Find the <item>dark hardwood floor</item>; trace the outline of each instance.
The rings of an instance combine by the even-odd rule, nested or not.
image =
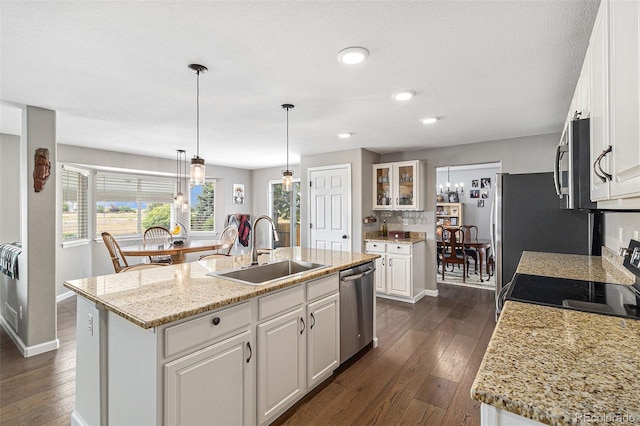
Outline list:
[[[493,291],[441,284],[439,298],[425,297],[414,306],[404,303],[378,299],[377,312],[379,347],[365,352],[356,360],[341,368],[333,377],[275,422],[282,425],[413,424],[440,425],[479,425],[479,404],[469,397],[471,386],[494,328]],[[59,350],[24,359],[5,332],[0,331],[0,424],[24,425],[69,424],[75,397],[75,297],[58,304],[58,337],[61,343]]]

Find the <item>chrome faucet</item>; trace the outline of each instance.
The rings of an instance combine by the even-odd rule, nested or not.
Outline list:
[[[259,221],[263,219],[267,220],[271,224],[274,240],[276,242],[280,241],[277,232],[277,228],[272,218],[266,215],[261,215],[253,221],[252,230],[252,242],[251,261],[251,265],[258,265],[258,250],[256,247],[256,227]]]

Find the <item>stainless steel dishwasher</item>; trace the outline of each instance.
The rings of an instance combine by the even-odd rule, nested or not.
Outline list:
[[[341,364],[372,342],[373,338],[373,307],[375,290],[374,285],[374,274],[375,266],[373,261],[353,268],[341,271],[339,275],[340,279],[340,360]]]

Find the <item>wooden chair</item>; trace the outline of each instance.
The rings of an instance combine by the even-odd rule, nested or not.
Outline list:
[[[463,283],[466,282],[466,278],[468,274],[468,257],[464,249],[465,235],[464,230],[458,227],[453,228],[443,228],[441,235],[441,248],[439,256],[443,266],[442,273],[442,279],[445,280],[445,270],[447,265],[449,264],[456,265],[454,264],[462,265],[463,271]]]
[[[465,236],[465,242],[478,242],[477,235],[478,237],[478,230],[477,226],[473,225],[461,225],[460,228],[464,230]],[[475,274],[478,274],[478,264],[479,256],[478,251],[474,248],[470,248],[468,247],[464,249],[468,257],[474,259],[475,270]]]
[[[113,236],[107,232],[103,232],[102,237],[106,247],[110,255],[113,266],[116,273],[120,273],[133,270],[151,268],[149,267],[168,266],[165,264],[149,264],[129,265],[121,250],[119,245]]]
[[[204,255],[200,256],[198,260],[202,260],[213,259],[217,257],[229,257],[232,249],[238,237],[238,228],[233,225],[228,225],[230,226],[225,227],[220,235],[219,240],[223,243],[221,247],[218,248],[216,252],[212,254]]]
[[[172,239],[172,235],[169,230],[163,227],[157,226],[148,228],[143,235],[143,244],[157,244],[157,245],[169,243]],[[150,263],[171,263],[171,255],[160,255],[158,256],[149,256]]]

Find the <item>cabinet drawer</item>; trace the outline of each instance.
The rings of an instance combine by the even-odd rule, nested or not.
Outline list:
[[[165,329],[165,357],[167,358],[187,350],[200,346],[205,343],[211,344],[217,340],[228,336],[241,329],[246,328],[251,324],[251,306],[248,302],[240,305],[218,311],[193,320],[187,321],[177,325]]]
[[[411,255],[412,251],[412,246],[409,244],[398,244],[388,243],[387,246],[387,253],[400,254]]]
[[[339,291],[339,287],[338,274],[333,274],[333,275],[315,280],[307,283],[307,301],[311,301],[316,299]]]
[[[262,297],[258,300],[259,312],[259,320],[261,321],[278,314],[284,313],[305,302],[304,297],[304,289],[302,285],[300,285],[293,288],[274,294]]]
[[[383,253],[385,252],[385,248],[386,244],[381,242],[377,242],[369,241],[370,242],[366,242],[366,246],[365,250],[366,252]]]

